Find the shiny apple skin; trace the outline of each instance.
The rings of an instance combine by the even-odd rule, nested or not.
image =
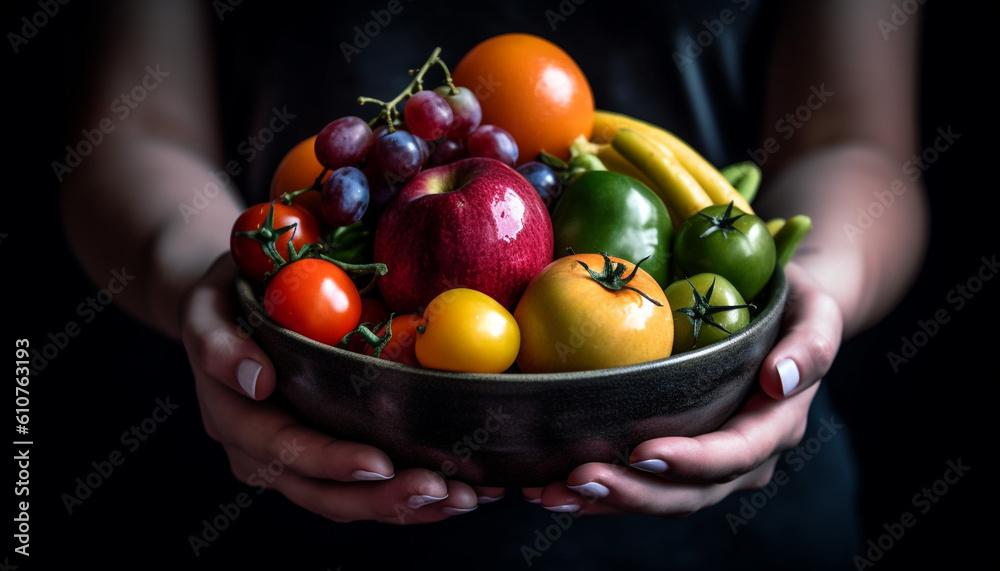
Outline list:
[[[512,168],[495,159],[468,158],[423,171],[406,184],[383,214],[377,226],[374,247],[375,260],[386,264],[389,272],[379,280],[379,290],[389,309],[397,313],[420,311],[436,296],[445,290],[460,287],[472,288],[487,294],[512,311],[526,286],[552,259],[553,237],[551,221],[542,199],[527,180]]]

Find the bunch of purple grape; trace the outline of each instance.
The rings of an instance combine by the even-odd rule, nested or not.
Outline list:
[[[482,111],[478,99],[469,88],[442,85],[430,90],[420,90],[406,98],[403,109],[403,121],[393,126],[382,124],[373,129],[368,122],[356,116],[346,116],[333,120],[320,131],[315,141],[315,157],[331,173],[321,189],[321,204],[324,217],[332,226],[346,226],[367,217],[378,217],[403,185],[423,169],[453,162],[466,157],[491,157],[512,166],[517,163],[518,145],[508,132],[494,125],[482,124]]]

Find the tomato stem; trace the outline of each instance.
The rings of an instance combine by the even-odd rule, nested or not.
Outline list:
[[[653,299],[648,295],[635,287],[628,285],[635,276],[641,263],[647,260],[649,256],[644,258],[635,264],[630,274],[626,277],[622,277],[627,267],[624,263],[620,263],[614,264],[606,252],[599,252],[604,260],[604,266],[602,272],[598,273],[590,269],[587,264],[580,260],[577,261],[589,273],[590,277],[606,289],[610,291],[618,291],[624,289],[634,291],[650,302],[657,306],[662,306],[662,303]]]
[[[679,308],[672,310],[688,316],[693,322],[693,347],[697,346],[699,336],[702,323],[720,330],[731,336],[733,334],[723,326],[715,321],[712,315],[721,312],[745,308],[756,309],[753,303],[739,305],[717,306],[710,305],[716,281],[714,277],[705,295],[701,294],[687,276],[685,279],[691,287],[694,300],[694,306]]]
[[[235,236],[250,238],[259,242],[264,252],[274,263],[273,269],[264,276],[266,277],[272,275],[289,262],[298,259],[292,243],[298,224],[296,223],[276,229],[273,227],[274,207],[274,201],[271,201],[268,213],[260,228],[252,231],[242,231],[234,232]],[[276,242],[279,237],[290,229],[292,232],[289,238],[288,245],[289,251],[293,260],[286,261],[277,250]],[[303,251],[309,246],[305,245]]]
[[[385,323],[376,325],[374,329],[377,330],[383,327],[385,330],[382,336],[377,335],[369,327],[370,323],[361,323],[353,330],[345,335],[339,344],[340,347],[345,347],[351,338],[356,335],[360,335],[373,350],[373,357],[378,358],[381,352],[391,339],[392,335],[391,324],[394,314],[390,313],[389,317]]]

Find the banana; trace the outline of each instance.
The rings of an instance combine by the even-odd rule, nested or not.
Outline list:
[[[596,143],[606,143],[611,141],[619,130],[623,128],[631,129],[651,139],[672,152],[678,162],[698,183],[714,204],[727,204],[732,200],[735,207],[749,214],[755,214],[749,202],[733,186],[718,169],[682,140],[672,133],[653,124],[619,113],[599,109],[595,111],[591,140]]]
[[[619,128],[611,140],[611,147],[649,179],[651,188],[660,196],[670,213],[675,228],[679,227],[682,222],[702,209],[712,205],[712,201],[694,178],[680,163],[673,154],[645,135],[630,128]]]

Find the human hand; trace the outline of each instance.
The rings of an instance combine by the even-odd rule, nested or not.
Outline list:
[[[587,514],[638,513],[668,517],[682,517],[718,503],[733,492],[760,488],[769,482],[781,453],[796,446],[805,434],[808,411],[823,375],[828,371],[839,348],[842,332],[842,317],[838,305],[799,267],[790,262],[785,270],[789,285],[788,303],[783,319],[782,336],[763,362],[759,376],[761,389],[753,393],[732,418],[714,432],[694,437],[668,437],[653,439],[639,444],[630,455],[630,468],[595,462],[582,465],[571,472],[565,481],[523,490],[525,498],[551,510]]]
[[[250,485],[277,490],[298,505],[337,522],[372,520],[388,523],[407,524],[435,522],[475,509],[477,504],[500,498],[504,490],[497,488],[473,488],[464,483],[448,480],[429,470],[409,469],[395,473],[391,460],[383,452],[371,446],[340,440],[306,427],[281,408],[266,401],[276,387],[276,372],[266,354],[247,335],[241,335],[233,321],[235,266],[228,253],[218,259],[200,281],[188,292],[181,304],[182,340],[193,370],[201,413],[207,434],[223,446],[237,479]],[[281,470],[270,468],[280,461]]]

